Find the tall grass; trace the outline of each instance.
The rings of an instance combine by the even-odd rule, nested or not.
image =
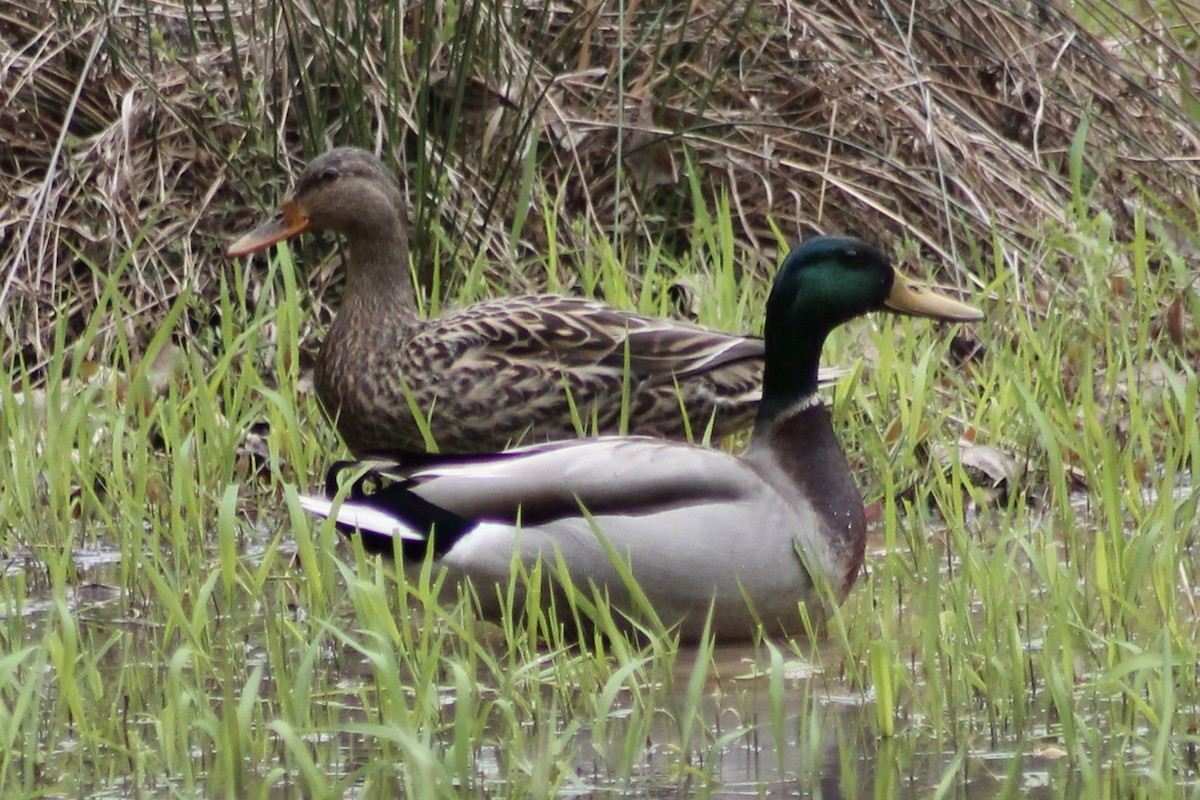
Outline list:
[[[124,332],[91,330],[70,342],[64,329],[44,390],[17,382],[1,390],[8,474],[0,495],[13,559],[0,577],[0,708],[5,734],[0,779],[7,796],[109,792],[410,796],[715,791],[726,782],[769,788],[833,779],[847,790],[960,794],[1044,775],[1092,791],[1146,796],[1195,792],[1196,622],[1194,604],[1198,456],[1197,374],[1182,343],[1157,321],[1188,280],[1171,253],[1105,239],[1103,221],[1084,218],[1046,243],[1071,269],[1078,288],[1050,298],[1044,314],[1020,300],[1040,290],[1034,279],[999,278],[985,293],[990,323],[961,333],[982,346],[982,355],[956,364],[944,329],[882,317],[850,325],[830,339],[827,361],[859,365],[831,396],[837,424],[869,502],[881,508],[864,579],[826,626],[827,644],[766,642],[748,649],[681,649],[667,637],[576,640],[558,624],[569,609],[528,609],[530,622],[497,629],[474,619],[471,600],[429,566],[407,575],[358,551],[300,513],[295,498],[338,448],[311,397],[299,393],[298,335],[306,301],[286,251],[271,258],[270,298],[252,297],[234,264],[212,342],[178,350],[164,331],[140,361],[125,355]],[[588,267],[596,290],[655,311],[672,307],[671,288],[681,275],[714,283],[697,307],[703,322],[761,319],[762,286],[728,268],[729,209],[718,206],[684,262],[658,249],[644,255],[654,266],[640,287],[622,281],[612,253],[599,248]],[[1012,454],[1020,465],[998,495],[960,457],[984,444]],[[100,369],[86,357],[99,334],[115,337],[113,369]],[[464,285],[464,301],[489,287]]]
[[[823,623],[823,639],[685,648],[660,631],[640,640],[570,634],[578,608],[529,606],[500,628],[475,619],[472,596],[425,563],[407,571],[371,558],[301,512],[297,500],[341,449],[304,386],[312,298],[329,280],[309,251],[271,254],[264,277],[224,264],[211,309],[182,291],[150,330],[123,289],[141,267],[132,252],[112,264],[90,264],[99,291],[81,327],[66,307],[50,321],[55,342],[36,379],[15,369],[0,397],[0,795],[16,797],[153,794],[317,797],[799,794],[1011,796],[1046,785],[1053,794],[1149,797],[1198,795],[1196,594],[1200,445],[1198,302],[1187,245],[1153,231],[1162,221],[1136,212],[1131,237],[1092,204],[1082,130],[1065,166],[1077,194],[1024,246],[999,233],[946,275],[991,276],[973,292],[988,321],[966,330],[880,317],[854,323],[832,336],[825,359],[852,369],[829,397],[840,436],[868,502],[878,510],[864,575],[845,606]],[[735,189],[714,192],[694,161],[684,159],[676,207],[634,207],[625,182],[609,185],[613,202],[629,202],[623,228],[563,214],[569,187],[550,183],[533,166],[539,130],[528,115],[497,116],[519,148],[499,154],[485,146],[501,132],[466,127],[464,105],[499,102],[465,79],[467,64],[498,65],[500,82],[528,89],[532,78],[502,58],[509,29],[495,4],[434,5],[407,31],[399,4],[267,5],[286,30],[288,76],[237,75],[249,113],[294,84],[301,146],[314,153],[330,138],[383,144],[409,168],[427,313],[541,285],[734,330],[760,330],[769,271],[791,234],[744,230]],[[497,214],[507,191],[526,212],[491,250],[439,213],[448,203]],[[248,127],[245,148],[283,150],[288,123]],[[448,154],[477,142],[485,183],[463,178]],[[993,447],[1017,465],[997,478],[971,465],[978,448]],[[369,102],[373,84],[417,98],[415,120],[398,104]],[[662,56],[685,49],[658,26],[637,42]],[[568,33],[540,42],[554,58],[579,60]],[[531,8],[531,37],[549,31],[550,4]],[[389,21],[366,60],[369,13]],[[750,7],[717,25],[768,26]],[[603,620],[608,610],[583,591],[575,599]],[[412,47],[436,70],[410,73]],[[236,41],[234,18],[212,19]],[[918,242],[887,243],[912,256]],[[259,199],[273,207],[277,185]]]

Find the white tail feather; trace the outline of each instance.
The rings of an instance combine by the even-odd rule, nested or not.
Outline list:
[[[358,505],[352,502],[344,502],[337,509],[336,522],[379,535],[416,541],[424,541],[426,536],[414,530],[401,520],[386,512],[373,508]],[[322,518],[329,518],[333,510],[333,502],[325,498],[301,495],[298,501],[304,510]]]

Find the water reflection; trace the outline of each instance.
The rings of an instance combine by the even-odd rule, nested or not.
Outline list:
[[[792,657],[773,666],[765,649],[746,646],[722,646],[714,650],[698,728],[707,732],[708,747],[697,747],[685,779],[674,782],[676,789],[704,797],[810,797],[837,798],[875,795],[876,741],[871,732],[873,709],[869,699],[822,675],[817,660],[811,662]],[[668,775],[671,763],[678,763],[678,755],[666,748],[650,746],[648,766],[660,776]],[[676,669],[676,686],[685,691],[696,664],[697,651],[680,651]]]
[[[947,720],[900,719],[894,738],[877,735],[875,698],[822,671],[820,664],[841,664],[844,654],[817,650],[809,661],[789,653],[774,662],[766,647],[720,646],[710,654],[686,647],[677,654],[671,693],[646,694],[660,699],[647,735],[634,741],[632,763],[622,750],[635,719],[636,691],[623,696],[601,727],[577,718],[584,704],[529,721],[529,725],[556,724],[569,737],[570,773],[556,787],[567,796],[602,797],[621,796],[739,798],[899,798],[932,796],[987,798],[1015,793],[1034,798],[1084,795],[1081,769],[1055,747],[1042,745],[1035,732],[1012,732],[1008,741],[991,740],[968,722],[950,730]],[[75,554],[76,580],[64,588],[65,609],[78,621],[83,645],[109,647],[94,663],[116,685],[136,672],[159,673],[169,652],[143,627],[161,615],[138,606],[119,587],[119,558],[114,551]],[[377,721],[366,709],[378,700],[379,676],[359,652],[326,635],[313,682],[311,726],[303,735],[314,744],[330,743],[341,756],[325,764],[340,775],[349,775],[378,759],[381,744],[373,736],[347,730],[350,725]],[[23,575],[9,566],[0,595],[0,619],[17,624],[9,644],[38,642],[58,606],[48,581],[31,570]],[[511,791],[513,764],[501,729],[488,722],[474,744],[472,794],[501,797]],[[225,613],[217,626],[241,671],[268,663],[269,632],[262,615]],[[683,720],[692,675],[705,676],[695,717],[689,725]],[[263,682],[264,726],[282,713],[273,695],[270,669]],[[157,702],[151,692],[142,715],[132,715],[145,737],[152,737]],[[337,612],[337,628],[353,632],[359,623],[348,601]],[[431,745],[446,752],[452,747],[454,729],[440,726]],[[438,689],[450,720],[456,698],[452,680]],[[280,596],[263,598],[266,618],[281,614],[283,589],[277,585]],[[480,692],[485,695],[496,674],[480,674]],[[498,638],[482,646],[500,653],[506,644]],[[283,660],[301,660],[299,655],[280,651]],[[400,683],[408,688],[418,678],[408,675]],[[1103,764],[1103,753],[1090,754]]]
[[[1072,767],[1051,748],[1042,756],[1022,753],[1019,748],[975,750],[915,721],[891,739],[876,735],[874,699],[822,674],[816,663],[831,661],[820,656],[812,662],[791,658],[773,678],[766,653],[751,647],[725,646],[714,652],[699,725],[707,739],[684,759],[673,745],[679,734],[665,725],[661,739],[647,743],[645,760],[631,781],[605,787],[603,760],[580,757],[577,768],[588,788],[577,787],[577,793],[595,797],[627,795],[631,790],[651,796],[726,798],[895,798],[926,797],[944,789],[948,797],[990,798],[1015,793],[1034,798],[1055,797],[1079,794]],[[675,686],[685,688],[698,654],[693,650],[680,652]],[[610,744],[591,741],[586,729],[579,735],[580,753],[603,752]]]

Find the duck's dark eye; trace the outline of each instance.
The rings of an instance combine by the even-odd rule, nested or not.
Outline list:
[[[328,168],[321,173],[320,180],[322,182],[331,182],[335,180],[339,177],[338,171],[334,168]]]

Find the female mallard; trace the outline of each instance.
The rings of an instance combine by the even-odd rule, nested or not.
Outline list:
[[[750,427],[760,394],[763,340],[733,335],[690,324],[629,313],[592,301],[547,294],[489,301],[428,321],[418,318],[408,259],[406,200],[395,177],[376,157],[360,149],[338,148],[321,155],[305,169],[279,215],[238,239],[226,250],[229,256],[247,255],[308,230],[332,230],[344,235],[348,247],[347,276],[340,311],[321,348],[315,371],[316,393],[350,449],[359,456],[378,451],[426,452],[426,442],[411,409],[418,408],[440,453],[494,452],[518,441],[575,437],[575,418],[593,432],[617,432],[625,399],[629,432],[673,438],[687,437],[683,408],[695,436],[702,436],[711,419],[714,438]]]
[[[495,586],[507,587],[514,554],[527,566],[542,558],[551,572],[560,557],[576,587],[598,586],[623,613],[636,613],[635,605],[610,555],[626,560],[645,597],[664,624],[678,624],[684,639],[699,637],[711,607],[713,634],[726,640],[753,636],[760,621],[767,633],[800,631],[799,603],[819,601],[823,584],[840,603],[855,580],[864,556],[865,522],[862,501],[833,430],[830,415],[817,396],[819,356],[831,329],[871,310],[886,310],[944,320],[967,321],[982,319],[980,311],[947,298],[918,291],[897,274],[880,251],[854,238],[816,237],[793,249],[778,272],[766,309],[763,393],[750,443],[742,455],[647,438],[615,437],[527,447],[489,456],[419,457],[409,463],[377,464],[353,485],[344,503],[305,497],[301,505],[319,516],[334,514],[342,529],[360,531],[365,549],[391,555],[396,539],[405,559],[422,560],[428,551],[455,576],[472,578],[484,614],[498,617],[502,608]],[[328,490],[335,491],[343,463],[330,470]],[[368,494],[366,485],[383,485]]]

